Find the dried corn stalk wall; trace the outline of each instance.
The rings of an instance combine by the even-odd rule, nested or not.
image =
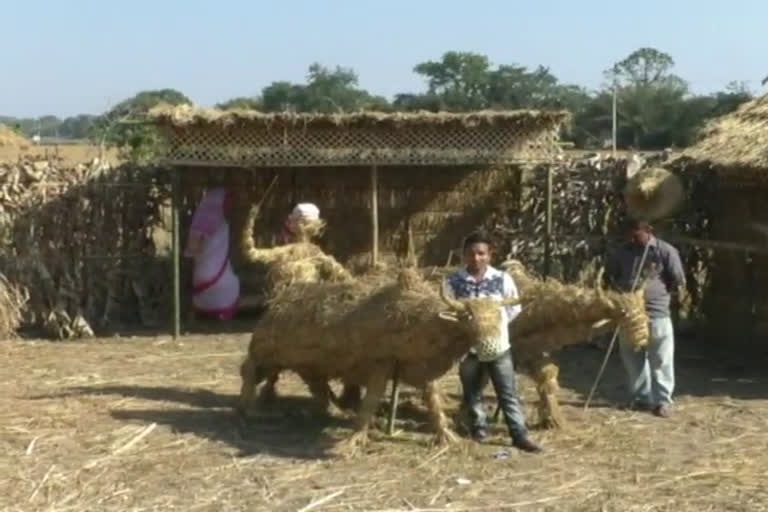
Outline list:
[[[161,205],[169,198],[167,170],[127,167],[108,168],[97,163],[66,168],[53,161],[27,161],[14,164],[0,164],[0,234],[2,241],[0,268],[12,283],[28,289],[29,299],[24,314],[24,325],[44,328],[49,336],[60,338],[87,336],[93,329],[140,325],[157,325],[168,308],[168,254],[158,254],[154,236],[160,221]]]
[[[553,201],[551,274],[567,282],[582,281],[592,282],[605,257],[620,241],[621,234],[617,228],[626,216],[621,193],[626,182],[628,160],[624,159],[604,159],[597,162],[583,161],[566,161],[552,168]],[[709,238],[717,189],[711,176],[699,173],[682,175],[688,195],[684,209],[673,220],[656,223],[658,234],[678,246],[687,272],[689,296],[683,305],[686,315],[692,320],[703,320],[706,313],[704,294],[711,287],[710,278],[713,259],[712,251],[674,242],[676,237]],[[543,274],[545,261],[547,166],[539,166],[523,172],[521,201],[518,208],[509,208],[503,221],[491,227],[499,242],[501,251],[523,261],[529,267]]]

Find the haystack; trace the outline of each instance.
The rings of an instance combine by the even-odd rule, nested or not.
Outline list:
[[[513,341],[514,358],[535,378],[540,396],[539,411],[541,424],[555,427],[564,425],[556,396],[559,387],[557,380],[559,370],[550,357],[551,353],[565,346],[586,342],[593,335],[619,326],[627,341],[637,349],[647,345],[649,337],[647,314],[645,310],[644,291],[641,286],[635,293],[622,293],[604,290],[598,285],[594,288],[571,284],[565,284],[551,278],[544,280],[530,274],[518,260],[508,260],[502,266],[513,278],[519,288],[523,303],[522,311],[510,326],[510,334]]]
[[[29,141],[4,124],[0,123],[0,147],[25,148],[29,146]]]
[[[359,415],[359,429],[351,443],[364,442],[369,423],[397,363],[399,379],[407,384],[423,389],[438,441],[446,441],[454,439],[441,408],[435,381],[447,372],[468,349],[491,329],[497,329],[501,314],[498,302],[490,299],[479,299],[463,302],[444,299],[421,276],[417,269],[400,270],[397,281],[381,284],[372,278],[340,283],[300,283],[280,290],[270,299],[267,311],[257,324],[241,372],[243,380],[239,408],[246,413],[252,404],[255,386],[273,372],[288,369],[295,371],[309,383],[312,390],[327,386],[327,379],[337,378],[348,384],[364,385],[367,390]],[[332,396],[327,390],[314,393],[326,402]]]
[[[629,178],[623,192],[628,214],[632,217],[645,219],[651,221],[659,220],[675,213],[682,204],[685,198],[685,192],[682,182],[678,176],[667,170],[659,167],[655,167],[638,171]]]

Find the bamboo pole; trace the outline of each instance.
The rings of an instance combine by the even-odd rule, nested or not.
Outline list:
[[[545,228],[544,253],[544,277],[546,278],[551,275],[552,243],[552,228],[553,206],[553,170],[552,166],[547,166],[546,187],[546,205],[545,220],[546,224]]]
[[[372,267],[378,263],[379,226],[378,223],[378,169],[375,165],[371,167],[371,223],[372,237],[371,260]]]
[[[174,168],[172,179],[172,244],[173,288],[173,316],[172,320],[173,330],[173,338],[176,339],[180,336],[180,318],[181,314],[180,299],[180,247],[179,224],[179,210],[180,206],[179,187],[179,170]]]

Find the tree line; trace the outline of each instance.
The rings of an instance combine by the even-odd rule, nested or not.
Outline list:
[[[493,65],[487,56],[470,52],[448,51],[440,59],[417,64],[412,70],[425,79],[426,91],[401,93],[390,99],[372,94],[359,86],[358,76],[353,69],[342,67],[329,68],[316,63],[310,65],[305,83],[276,81],[263,88],[259,95],[229,99],[215,106],[222,109],[251,108],[268,112],[285,111],[326,113],[374,110],[389,112],[422,110],[460,112],[483,109],[567,109],[573,114],[573,122],[564,130],[563,139],[580,148],[599,148],[610,140],[612,128],[612,108],[615,90],[617,109],[617,143],[620,148],[651,149],[688,145],[695,139],[697,131],[706,120],[730,112],[755,96],[743,82],[732,82],[721,91],[705,95],[692,94],[689,83],[674,72],[675,63],[671,56],[654,48],[639,48],[604,72],[604,85],[597,90],[562,82],[545,66],[530,68],[514,64]],[[175,104],[192,103],[183,93],[173,89],[142,91],[99,116],[83,115],[62,119],[50,115],[37,119],[16,119],[0,117],[0,122],[14,126],[26,135],[56,136],[74,138],[100,138],[135,150],[145,144],[150,134],[146,128],[120,125],[117,121],[139,115],[160,102]]]

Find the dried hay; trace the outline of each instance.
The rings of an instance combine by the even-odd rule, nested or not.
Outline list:
[[[669,216],[677,211],[681,206],[685,198],[685,190],[679,177],[668,170],[658,167],[640,170],[629,178],[623,192],[628,214],[635,218],[641,218],[651,221],[655,221]]]
[[[27,139],[4,124],[0,123],[0,147],[26,148],[31,144]]]
[[[292,375],[284,379],[293,399],[257,424],[246,427],[234,423],[229,406],[239,384],[235,375],[223,371],[239,364],[245,339],[241,336],[184,336],[175,344],[167,337],[142,337],[56,344],[39,342],[3,344],[4,376],[0,381],[2,432],[0,439],[0,510],[11,512],[37,510],[118,512],[167,510],[338,511],[346,510],[436,512],[441,511],[612,512],[737,511],[766,509],[768,496],[764,475],[768,472],[768,403],[759,362],[731,373],[722,359],[702,351],[702,346],[687,347],[676,361],[676,372],[689,391],[677,397],[674,420],[660,420],[648,414],[611,408],[625,376],[619,363],[608,367],[603,406],[582,411],[580,389],[589,387],[600,362],[589,349],[568,352],[568,386],[562,390],[563,412],[574,427],[568,432],[538,432],[549,453],[531,458],[505,446],[505,432],[493,425],[488,444],[467,443],[465,450],[430,450],[422,427],[427,418],[420,409],[401,407],[394,439],[353,460],[328,457],[327,445],[351,432],[347,421],[315,416],[296,418],[308,401],[303,383]],[[535,388],[526,376],[519,377],[519,392],[526,403],[536,401]],[[439,382],[446,391],[454,392],[460,385],[455,371]],[[448,416],[455,414],[459,397],[449,396],[445,405]],[[401,406],[420,398],[403,389]],[[492,392],[486,389],[485,402],[493,400]],[[333,495],[324,505],[309,506]]]
[[[147,119],[154,124],[181,127],[208,125],[227,127],[236,125],[270,129],[293,128],[304,130],[314,128],[342,127],[347,129],[352,128],[377,127],[396,129],[423,127],[438,127],[470,129],[498,125],[512,125],[521,128],[539,129],[545,127],[559,126],[570,118],[568,111],[543,111],[525,110],[505,111],[487,110],[469,113],[429,112],[425,111],[388,113],[369,111],[350,113],[327,114],[286,112],[270,113],[244,109],[222,110],[185,105],[173,106],[164,104],[156,106],[148,112]]]
[[[346,384],[364,385],[367,391],[360,410],[358,433],[349,441],[352,447],[365,441],[369,421],[380,400],[397,362],[399,380],[424,390],[438,441],[451,441],[455,437],[448,429],[433,382],[448,371],[471,346],[498,328],[501,313],[498,300],[486,299],[459,301],[443,298],[424,280],[416,269],[407,268],[399,272],[396,282],[381,283],[378,279],[363,279],[342,283],[301,283],[281,289],[270,299],[267,311],[257,324],[241,372],[243,380],[239,409],[247,414],[253,404],[255,387],[266,377],[284,369],[296,371],[309,385],[313,393],[326,405],[333,396],[327,389],[327,379],[339,378]]]
[[[622,293],[604,290],[599,286],[600,276],[596,288],[562,283],[555,279],[539,279],[529,273],[519,261],[509,259],[502,266],[519,285],[523,306],[522,311],[510,325],[510,333],[515,359],[529,371],[538,384],[540,393],[539,414],[541,422],[548,426],[558,427],[564,425],[556,399],[558,368],[550,358],[550,354],[566,346],[587,342],[593,335],[618,326],[627,340],[636,350],[647,346],[649,338],[648,318],[645,310],[644,291],[641,286],[635,293]]]
[[[0,274],[0,339],[6,339],[14,336],[22,321],[23,315],[23,311],[29,298],[28,292],[9,282],[5,275]]]

